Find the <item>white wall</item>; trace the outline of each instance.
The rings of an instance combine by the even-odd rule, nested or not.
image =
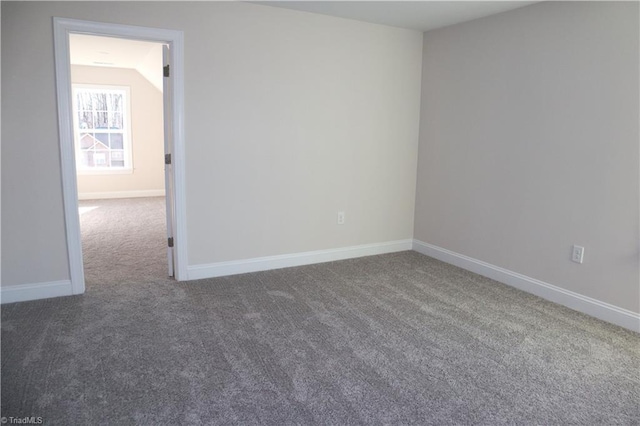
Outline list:
[[[639,227],[639,18],[637,2],[548,2],[426,33],[424,37],[421,127],[415,226],[415,239],[635,312],[640,312]],[[580,265],[569,260],[573,243],[586,247],[584,263]]]
[[[118,2],[2,2],[2,286],[68,279],[60,171],[53,59],[52,16],[183,30],[185,34],[185,82],[186,170],[189,265],[195,265],[412,238],[419,120],[422,33],[246,3]],[[347,223],[340,227],[335,224],[337,210],[346,210]]]
[[[92,198],[114,198],[139,194],[158,194],[164,192],[164,172],[163,105],[162,93],[136,70],[128,69],[71,65],[71,77],[73,83],[127,86],[130,88],[131,122],[131,137],[133,164],[133,172],[129,174],[96,175],[92,174],[79,174],[77,178],[79,198],[83,199]],[[161,56],[157,62],[157,71],[161,70]]]

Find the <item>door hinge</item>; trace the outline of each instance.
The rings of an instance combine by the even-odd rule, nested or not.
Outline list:
[[[168,64],[163,67],[163,76],[165,77],[169,77],[170,75],[170,65]]]
[[[172,248],[174,245],[174,241],[173,237],[169,237],[171,238],[168,238],[168,247]]]
[[[165,154],[165,164],[170,165],[171,163],[171,154]]]

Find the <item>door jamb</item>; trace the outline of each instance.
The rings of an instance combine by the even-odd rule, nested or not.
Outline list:
[[[85,287],[78,205],[78,198],[72,118],[69,34],[73,33],[141,40],[165,43],[170,44],[172,91],[171,101],[173,110],[172,124],[174,132],[171,149],[173,166],[174,208],[174,236],[175,280],[180,281],[188,279],[187,260],[184,134],[184,41],[183,31],[114,24],[54,17],[53,21],[54,33],[54,48],[61,164],[64,213],[71,285],[73,294],[83,294]]]

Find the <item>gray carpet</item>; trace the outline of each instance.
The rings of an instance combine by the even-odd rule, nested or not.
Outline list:
[[[184,283],[165,279],[162,199],[149,200],[99,201],[100,207],[83,215],[83,230],[92,229],[84,247],[88,260],[86,295],[6,305],[2,307],[2,416],[43,416],[46,424],[307,424],[581,424],[640,424],[640,336],[419,254],[408,252]],[[120,211],[116,227],[95,219],[101,214],[115,216]],[[145,219],[127,220],[128,211],[145,210]]]

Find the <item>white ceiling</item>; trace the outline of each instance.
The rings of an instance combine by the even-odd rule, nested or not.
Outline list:
[[[421,1],[252,1],[252,3],[328,15],[397,27],[425,31],[475,19],[533,4],[539,1],[426,1]]]
[[[156,43],[133,40],[77,34],[70,34],[69,38],[70,46],[70,63],[76,65],[103,66],[112,67],[136,69],[142,60],[147,56]]]
[[[157,88],[162,91],[162,75],[161,71],[162,61],[162,49],[160,43],[149,42],[134,40],[78,34],[69,34],[70,50],[70,64],[75,65],[81,65],[132,69],[136,70]]]

